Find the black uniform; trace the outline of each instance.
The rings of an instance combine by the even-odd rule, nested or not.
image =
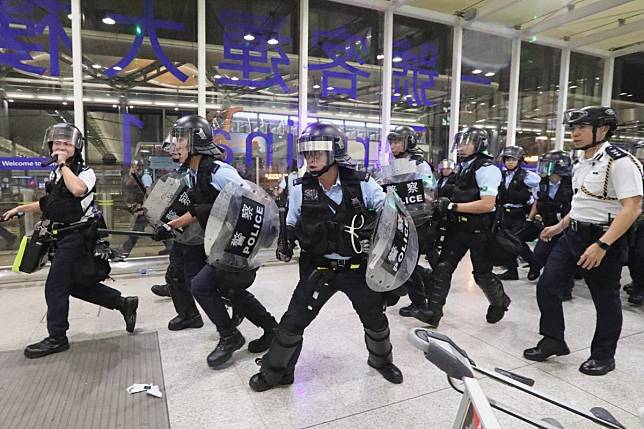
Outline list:
[[[208,358],[208,364],[213,367],[219,366],[230,358],[233,352],[241,347],[246,340],[237,329],[226,308],[226,298],[232,303],[233,307],[254,324],[264,330],[266,335],[270,336],[277,323],[273,317],[257,299],[245,289],[252,284],[255,278],[256,270],[242,273],[229,273],[206,263],[191,281],[191,292],[209,318],[215,325],[220,335],[220,340],[218,345]],[[190,213],[197,218],[201,226],[205,229],[212,206],[219,193],[212,183],[212,177],[222,165],[211,156],[202,155],[196,174],[196,179],[190,195],[191,204]],[[265,350],[254,350],[252,341],[248,348],[252,352],[259,352]]]
[[[460,261],[469,249],[473,268],[474,279],[490,302],[486,318],[489,323],[496,323],[502,318],[510,303],[510,299],[504,292],[501,281],[492,272],[492,263],[489,246],[492,235],[491,230],[494,219],[494,213],[474,214],[457,213],[449,214],[449,222],[438,263],[434,271],[433,289],[431,293],[430,309],[433,313],[431,324],[437,326],[443,314],[443,310],[451,284],[452,275]],[[469,164],[460,168],[455,177],[451,201],[458,204],[480,200],[480,187],[477,181],[476,172],[480,167],[495,166],[486,155],[476,153]]]
[[[92,170],[77,159],[67,166],[58,167],[57,172],[52,172],[51,178],[46,187],[46,195],[40,199],[39,203],[44,219],[50,222],[50,227],[60,229],[82,220],[88,221],[85,226],[56,234],[55,250],[45,285],[45,296],[47,304],[47,326],[49,337],[41,342],[28,346],[25,352],[26,356],[32,358],[68,349],[66,333],[69,327],[68,318],[70,296],[110,309],[118,309],[125,315],[127,331],[133,332],[136,319],[136,310],[138,306],[138,297],[123,298],[118,290],[109,287],[99,282],[106,276],[100,276],[97,272],[99,262],[95,261],[94,253],[98,236],[95,229],[100,221],[100,214],[96,212],[93,200],[95,189],[89,189],[85,195],[76,198],[66,187],[61,170],[68,167],[77,175]],[[82,201],[86,198],[91,198],[91,202],[84,207]]]
[[[295,289],[286,312],[282,318],[269,352],[263,358],[260,373],[251,378],[250,385],[256,391],[266,390],[276,385],[293,383],[295,366],[301,350],[304,330],[315,318],[323,306],[336,292],[341,291],[350,299],[364,327],[366,344],[369,353],[368,364],[377,369],[391,382],[402,383],[402,376],[392,362],[392,347],[389,337],[388,321],[385,314],[383,294],[371,290],[366,283],[366,254],[356,254],[351,242],[351,236],[344,231],[355,216],[367,215],[360,183],[369,179],[366,173],[340,166],[339,170],[342,198],[340,203],[333,201],[321,187],[317,178],[307,172],[292,191],[302,195],[301,217],[295,228],[295,234],[302,250],[299,262],[300,279]],[[332,253],[351,258],[345,261],[324,257]],[[398,373],[394,379],[389,372],[393,367]]]
[[[437,182],[435,190],[435,199],[437,200],[443,197],[451,198],[453,194],[454,183],[456,176],[454,172],[447,176],[444,176],[441,174]]]

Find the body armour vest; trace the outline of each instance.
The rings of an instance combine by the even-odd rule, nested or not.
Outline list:
[[[196,182],[190,191],[190,197],[191,205],[189,210],[192,215],[197,218],[201,227],[205,230],[212,206],[219,193],[212,185],[212,175],[216,172],[219,167],[214,158],[210,156],[202,156],[197,171],[196,178]]]
[[[339,175],[342,192],[342,201],[338,205],[325,194],[317,178],[307,173],[301,178],[302,196],[301,219],[297,226],[297,235],[302,249],[318,256],[334,253],[347,257],[353,257],[358,256],[353,249],[351,242],[352,238],[345,229],[353,224],[356,228],[363,223],[360,219],[361,215],[365,217],[363,225],[367,225],[367,211],[364,205],[360,182],[368,180],[367,173],[339,166]]]
[[[527,174],[526,170],[522,168],[517,168],[515,173],[507,189],[506,190],[505,181],[508,174],[507,170],[503,171],[502,177],[502,181],[499,188],[499,205],[508,204],[527,205],[531,197],[531,191],[529,187],[525,185],[525,178]]]
[[[436,199],[444,197],[448,198],[453,201],[453,195],[454,191],[456,174],[453,173],[448,176],[441,176],[437,183],[436,188]]]
[[[39,199],[39,205],[44,217],[54,222],[69,224],[80,221],[85,212],[81,205],[82,200],[95,191],[95,187],[90,190],[84,195],[80,197],[74,196],[65,185],[63,176],[56,182],[53,180],[47,182],[45,187],[47,194]],[[74,173],[77,176],[84,170],[89,168],[79,163],[75,162],[70,168]]]
[[[562,177],[559,188],[554,198],[550,198],[548,191],[550,185],[548,177],[541,179],[539,187],[537,203],[537,211],[543,218],[544,225],[549,226],[556,225],[559,221],[558,214],[562,219],[570,210],[573,193],[571,179],[568,177]]]
[[[495,165],[487,157],[478,155],[474,160],[470,166],[466,170],[461,169],[455,176],[453,183],[453,196],[452,201],[456,203],[463,203],[481,200],[480,191],[475,174],[478,169],[484,166]]]

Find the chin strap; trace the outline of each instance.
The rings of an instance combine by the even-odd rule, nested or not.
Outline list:
[[[602,140],[598,142],[597,143],[596,134],[598,127],[595,125],[593,125],[593,139],[592,143],[583,147],[576,149],[584,150],[584,151],[594,147],[604,142],[606,140]]]
[[[334,163],[335,165],[335,161],[329,165],[326,166],[321,170],[317,172],[309,171],[310,174],[314,177],[319,177],[328,171],[330,171],[329,170]]]

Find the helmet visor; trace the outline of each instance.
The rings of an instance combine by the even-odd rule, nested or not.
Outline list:
[[[165,139],[162,148],[172,155],[181,150],[186,150],[188,154],[193,153],[194,146],[193,137],[193,128],[187,128],[173,127]]]
[[[65,142],[66,144],[74,146],[77,150],[82,150],[82,136],[79,130],[71,124],[61,123],[63,124],[56,124],[49,127],[45,132],[43,140],[43,149],[51,151],[51,145],[56,141]]]
[[[563,119],[564,117],[563,123],[568,125],[585,123],[589,119],[589,115],[587,111],[578,109],[572,109],[564,112]]]
[[[549,176],[554,173],[556,164],[554,161],[550,160],[542,160],[544,161],[539,161],[537,164],[537,174],[542,177],[546,177]]]
[[[439,170],[448,169],[453,169],[455,168],[455,164],[454,161],[450,160],[443,160],[439,163],[438,168]]]
[[[307,140],[305,141],[299,141],[297,145],[298,157],[298,165],[300,168],[305,165],[309,166],[313,165],[322,167],[330,165],[334,162],[334,157],[333,142],[330,140]]]
[[[469,144],[473,144],[475,148],[478,148],[483,138],[483,137],[477,134],[470,133],[464,132],[460,132],[455,135],[452,150],[454,152],[461,148],[467,147]]]

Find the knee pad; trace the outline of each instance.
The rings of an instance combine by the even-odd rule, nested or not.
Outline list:
[[[437,264],[436,268],[433,272],[433,276],[436,281],[450,281],[452,273],[456,270],[456,266],[447,260],[442,260]]]
[[[365,333],[365,341],[369,355],[369,360],[375,367],[379,368],[393,361],[392,352],[392,347],[389,336],[390,332],[388,326],[384,331],[374,331],[367,328],[364,329]]]

